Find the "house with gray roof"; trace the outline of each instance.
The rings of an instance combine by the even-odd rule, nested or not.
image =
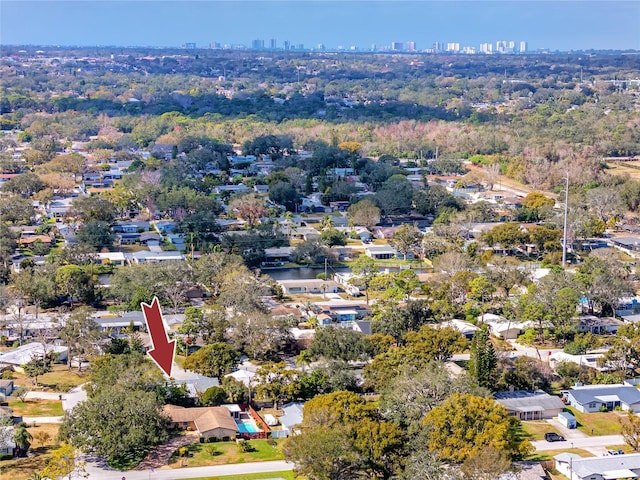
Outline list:
[[[302,423],[303,415],[303,411],[304,403],[300,402],[286,403],[282,408],[284,415],[278,418],[281,425],[287,436],[294,434],[295,427]]]
[[[600,480],[633,479],[640,477],[640,454],[631,454],[583,458],[575,454],[567,453],[562,453],[554,457],[556,470],[571,480]]]
[[[631,410],[636,411],[640,411],[640,390],[634,386],[622,384],[614,384],[612,385],[585,385],[575,386],[563,393],[567,403],[581,412],[586,413],[600,412],[603,408],[609,411],[618,407],[626,411]]]
[[[494,395],[496,402],[504,406],[510,414],[522,420],[538,420],[556,417],[564,409],[565,405],[559,397],[548,394],[542,390],[528,391],[520,390],[511,392],[499,392]]]

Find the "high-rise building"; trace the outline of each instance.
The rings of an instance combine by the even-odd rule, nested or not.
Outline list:
[[[411,52],[415,52],[416,50],[416,42],[414,41],[410,41],[406,42],[406,51]]]
[[[434,42],[433,45],[433,53],[442,53],[444,47],[442,42]]]
[[[264,40],[260,39],[256,39],[252,41],[252,49],[256,50],[260,50],[264,49]]]
[[[489,54],[493,52],[493,44],[491,43],[481,43],[479,49],[480,53],[482,53]]]
[[[404,44],[401,42],[392,42],[391,46],[391,50],[396,52],[403,51],[404,47]]]
[[[527,51],[527,42],[525,41],[521,41],[520,44],[519,52],[522,53],[526,53]]]
[[[269,47],[272,51],[273,50],[277,49],[277,39],[273,38],[269,40]]]
[[[283,43],[283,49],[286,51],[290,50],[291,45],[290,41],[286,40]]]
[[[188,42],[184,44],[184,48],[187,49],[196,49],[196,43],[190,42]]]
[[[460,43],[459,43],[449,42],[451,43],[447,43],[446,51],[450,53],[458,53],[460,50]]]

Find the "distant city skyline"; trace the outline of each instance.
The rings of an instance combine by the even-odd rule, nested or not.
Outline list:
[[[435,42],[479,49],[490,43],[495,50],[497,41],[515,42],[516,52],[524,40],[529,51],[547,49],[552,51],[587,50],[640,50],[640,1],[587,1],[504,0],[488,1],[324,1],[302,0],[293,1],[203,0],[100,1],[90,0],[61,1],[51,0],[1,0],[0,5],[0,43],[4,45],[115,46],[137,46],[178,47],[189,44],[207,49],[211,44],[257,46],[254,41],[262,40],[266,48],[283,47],[286,40],[296,47],[303,44],[305,49],[315,49],[321,44],[330,50],[355,48],[367,52],[374,45],[378,48],[396,43],[404,45],[411,44],[417,52],[432,48]]]

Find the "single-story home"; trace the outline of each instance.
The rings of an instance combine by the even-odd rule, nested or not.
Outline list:
[[[600,480],[633,479],[640,477],[640,454],[631,454],[607,456],[589,457],[580,457],[579,455],[568,453],[562,453],[554,457],[556,470],[571,480]]]
[[[267,264],[274,263],[283,263],[290,262],[292,258],[294,247],[274,247],[270,248],[266,248],[264,252],[265,254],[265,260],[263,263]]]
[[[132,254],[132,261],[137,264],[150,263],[158,263],[166,261],[182,261],[186,259],[180,252],[170,251],[157,252],[143,251],[139,251]]]
[[[561,351],[553,353],[549,357],[549,362],[554,369],[559,362],[571,362],[586,367],[592,368],[599,371],[607,371],[611,370],[611,367],[605,363],[600,365],[598,361],[604,357],[604,351],[588,352],[583,355],[573,355]]]
[[[397,257],[397,251],[392,247],[388,245],[382,246],[367,246],[365,249],[365,254],[374,260],[378,260],[391,259]]]
[[[278,280],[277,282],[282,288],[284,294],[299,294],[310,293],[314,294],[335,293],[338,291],[338,285],[334,280],[311,279],[301,279],[299,280]]]
[[[524,324],[518,322],[512,321],[498,315],[487,313],[478,317],[478,321],[486,323],[489,327],[491,334],[499,338],[502,338],[508,340],[515,339],[523,332],[526,327]]]
[[[124,266],[126,263],[126,258],[123,252],[105,252],[103,253],[98,253],[97,258],[100,263],[106,263],[111,264],[117,266]]]
[[[283,431],[285,431],[286,436],[294,434],[296,426],[298,426],[302,423],[304,403],[300,402],[292,402],[284,405],[282,408],[284,415],[279,417],[279,421],[282,426]]]
[[[564,409],[565,405],[559,397],[551,395],[541,390],[529,391],[520,390],[511,392],[499,392],[494,395],[496,402],[504,406],[510,414],[522,420],[538,420],[556,417]]]
[[[35,358],[43,359],[45,352],[42,344],[37,342],[33,342],[5,352],[0,357],[0,366],[10,366],[16,371],[21,372],[23,371],[21,365],[28,363]],[[68,348],[64,346],[54,345],[46,345],[46,354],[55,354],[60,362],[66,360],[68,352]]]
[[[13,393],[14,385],[13,380],[0,380],[0,398],[3,396],[9,396]]]
[[[593,315],[582,315],[579,317],[578,332],[589,332],[593,334],[615,334],[623,323],[622,321],[612,317],[597,317]]]
[[[571,388],[563,393],[568,405],[573,406],[577,410],[584,413],[600,412],[603,408],[609,411],[618,407],[626,411],[631,410],[636,411],[640,411],[640,390],[633,386],[622,384],[614,384],[612,385],[578,385]]]
[[[234,439],[240,431],[229,409],[225,406],[213,407],[197,407],[189,408],[173,405],[165,405],[163,412],[170,420],[173,426],[177,428],[186,429],[190,428],[198,433],[202,438]]]
[[[480,330],[480,328],[467,321],[459,319],[453,319],[448,321],[442,322],[440,324],[441,327],[450,327],[460,331],[465,338],[471,340],[475,332]]]
[[[14,441],[14,426],[0,426],[1,433],[0,434],[0,456],[5,455],[16,455],[16,444]]]

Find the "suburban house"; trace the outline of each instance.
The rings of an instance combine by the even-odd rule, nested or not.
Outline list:
[[[271,265],[278,265],[292,261],[291,260],[294,247],[274,247],[270,248],[265,248],[265,260],[262,264],[266,266]]]
[[[618,407],[626,411],[631,410],[636,411],[640,410],[640,390],[633,386],[624,384],[615,384],[611,385],[583,385],[571,387],[569,390],[563,392],[567,404],[572,406],[581,412],[586,413],[598,412],[604,409],[609,411]]]
[[[282,409],[285,415],[279,417],[279,421],[282,426],[282,430],[286,433],[283,435],[288,436],[294,434],[296,425],[297,427],[302,423],[304,403],[298,402],[294,402],[283,405]]]
[[[560,362],[568,361],[579,365],[589,367],[599,371],[607,371],[611,369],[608,365],[598,363],[599,359],[603,358],[604,354],[601,352],[589,352],[583,355],[574,355],[559,351],[549,356],[549,362],[553,368]]]
[[[166,261],[182,261],[186,259],[180,252],[170,251],[155,252],[145,251],[139,251],[132,254],[132,261],[137,264],[150,263],[158,263]]]
[[[4,366],[12,367],[14,371],[23,373],[22,365],[29,363],[35,358],[41,359],[45,355],[45,351],[42,344],[38,342],[28,343],[15,349],[3,352],[3,354],[0,358],[0,369]],[[46,345],[46,354],[49,355],[55,355],[59,361],[65,361],[68,353],[68,348],[64,346],[52,345]]]
[[[332,280],[310,279],[301,279],[299,280],[278,280],[277,282],[282,288],[284,294],[299,294],[310,293],[314,294],[335,293],[338,291],[338,284]]]
[[[13,380],[0,380],[0,399],[4,396],[9,396],[12,394],[14,387]]]
[[[591,315],[582,315],[579,317],[578,332],[589,332],[593,334],[615,334],[623,323],[622,321],[612,317],[598,317]]]
[[[632,454],[592,457],[580,457],[579,455],[568,453],[562,453],[554,457],[556,470],[567,477],[570,480],[598,480],[621,479],[635,479],[640,477],[640,454]]]
[[[467,321],[459,319],[453,319],[448,321],[442,322],[440,324],[441,327],[450,327],[455,329],[459,331],[464,336],[469,340],[472,338],[476,331],[480,331],[480,328]]]
[[[365,249],[365,254],[371,258],[375,260],[379,260],[392,259],[397,256],[397,251],[392,247],[388,245],[382,246],[367,246]]]
[[[112,264],[116,266],[123,266],[126,264],[126,260],[125,256],[123,252],[106,252],[102,253],[98,253],[97,258],[100,263],[105,263]]]
[[[565,405],[559,397],[551,395],[541,390],[529,391],[520,390],[511,392],[499,392],[494,395],[496,402],[504,406],[511,415],[516,417],[521,420],[538,420],[556,417],[564,409]]]
[[[165,405],[163,412],[170,420],[173,427],[183,429],[190,429],[197,432],[202,438],[230,439],[234,439],[239,432],[238,427],[228,408],[223,406],[213,407],[197,407],[189,408],[173,405]]]
[[[483,322],[487,324],[492,335],[508,340],[515,339],[523,332],[526,327],[524,324],[512,321],[498,315],[487,313],[478,317],[478,321]]]
[[[7,455],[15,455],[16,451],[16,445],[13,439],[14,437],[14,426],[0,426],[1,433],[0,434],[0,456]]]

